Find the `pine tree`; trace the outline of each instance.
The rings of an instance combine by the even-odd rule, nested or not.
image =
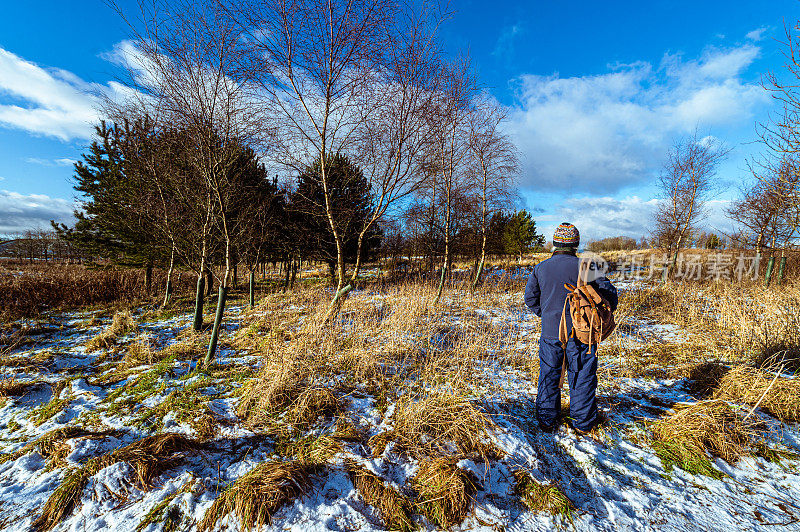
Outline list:
[[[75,164],[75,189],[81,196],[80,209],[75,211],[76,224],[73,228],[53,224],[60,236],[92,256],[110,260],[119,265],[139,267],[152,265],[164,255],[164,250],[155,239],[150,216],[147,215],[147,190],[142,185],[135,172],[131,171],[124,156],[125,145],[134,133],[128,124],[119,125],[102,122],[95,128],[96,136],[82,160]]]
[[[517,212],[511,216],[503,232],[503,241],[506,252],[517,256],[520,262],[523,254],[530,251],[535,248],[543,246],[545,242],[544,237],[536,232],[536,225],[530,213],[524,210]]]
[[[352,263],[356,256],[359,232],[373,209],[373,200],[369,192],[369,186],[361,170],[342,153],[331,156],[328,165],[328,183],[331,208],[338,232],[342,235],[344,258],[346,263]],[[332,273],[337,261],[337,253],[336,244],[326,214],[324,193],[321,179],[320,162],[317,158],[314,163],[298,176],[297,187],[292,195],[290,207],[298,230],[297,233],[305,256],[328,263]],[[377,226],[366,234],[362,250],[364,263],[368,260],[371,252],[379,247],[383,233]]]

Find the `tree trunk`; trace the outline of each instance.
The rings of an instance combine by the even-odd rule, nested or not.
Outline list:
[[[285,262],[281,263],[282,265],[284,277],[283,290],[284,292],[288,289],[289,285],[291,272],[290,261],[291,259],[291,264],[293,264],[294,260],[293,258],[287,257]]]
[[[250,308],[254,308],[254,293],[255,275],[254,270],[251,270],[249,276],[249,304]]]
[[[443,292],[443,289],[447,274],[449,270],[450,264],[449,236],[446,231],[445,244],[443,265],[437,290],[437,294],[433,303],[435,306],[439,301]]]
[[[775,259],[773,255],[769,258],[765,275],[764,284],[765,287],[768,287],[770,283],[774,266]]]
[[[173,246],[172,250],[167,275],[164,300],[163,299],[162,308],[165,308],[168,304],[171,297],[172,291],[172,277],[174,266],[175,249]]]
[[[230,240],[226,241],[225,258],[225,270],[219,284],[217,305],[216,312],[207,354],[203,363],[203,367],[208,367],[212,362],[215,355],[218,342],[218,338],[225,307],[228,280],[232,272],[231,263],[231,253]]]
[[[210,296],[213,290],[214,281],[213,276],[213,275],[210,268],[206,270],[206,291],[205,295],[206,297]]]
[[[224,311],[225,305],[226,291],[225,282],[219,284],[217,305],[214,323],[207,353],[204,361],[203,362],[203,367],[208,367],[212,362],[216,352],[218,341],[219,332]]]
[[[194,314],[193,329],[195,331],[200,331],[203,324],[203,304],[205,289],[205,279],[202,273],[198,275],[195,306]]]
[[[781,285],[783,278],[787,260],[785,254],[785,247],[781,252],[780,261],[776,281],[777,285]]]

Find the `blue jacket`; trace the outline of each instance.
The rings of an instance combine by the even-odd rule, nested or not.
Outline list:
[[[542,318],[542,337],[559,339],[559,326],[565,301],[568,294],[565,284],[576,285],[578,277],[579,259],[576,255],[564,252],[555,252],[553,256],[536,265],[528,280],[525,292],[525,303],[536,315]],[[611,305],[612,311],[616,309],[618,302],[617,290],[606,277],[600,277],[590,283]],[[567,328],[571,330],[571,317],[567,308]]]

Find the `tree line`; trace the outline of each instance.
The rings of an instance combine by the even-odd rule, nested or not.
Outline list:
[[[779,111],[764,122],[756,125],[763,152],[747,161],[751,177],[741,188],[739,196],[726,210],[726,214],[736,227],[730,234],[705,233],[700,229],[707,215],[707,202],[720,190],[721,184],[717,177],[718,168],[731,151],[718,140],[710,136],[701,138],[695,133],[676,142],[669,152],[658,182],[662,200],[654,216],[651,243],[668,251],[671,257],[670,267],[664,270],[665,279],[674,268],[679,250],[693,242],[709,249],[732,247],[753,250],[758,258],[769,253],[764,283],[769,284],[774,267],[777,262],[779,283],[786,266],[787,250],[796,248],[800,226],[800,95],[798,91],[800,76],[800,22],[792,28],[785,26],[785,38],[781,43],[786,59],[783,73],[767,72],[762,79],[762,86],[779,105]]]
[[[367,262],[379,251],[427,262],[427,270],[437,272],[437,302],[457,256],[474,258],[472,287],[478,286],[489,253],[506,253],[518,256],[543,242],[529,213],[514,210],[513,182],[518,169],[516,148],[503,130],[504,109],[480,89],[467,59],[445,57],[437,31],[446,14],[433,4],[406,5],[384,0],[304,0],[288,3],[266,0],[209,0],[198,2],[152,0],[140,3],[140,14],[119,13],[131,23],[125,88],[104,101],[95,140],[74,171],[81,204],[74,227],[57,226],[60,235],[70,243],[122,265],[189,269],[197,275],[194,329],[202,326],[203,296],[215,281],[219,295],[206,364],[213,358],[229,285],[237,268],[244,267],[251,277],[264,262],[282,262],[288,281],[302,259],[328,263],[335,285],[326,319],[334,317]],[[168,280],[163,301],[171,297]]]

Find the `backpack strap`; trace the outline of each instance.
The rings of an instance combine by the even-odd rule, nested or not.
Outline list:
[[[577,283],[577,287],[579,288],[588,284],[588,274],[590,267],[590,260],[585,260],[579,259],[579,269]]]

